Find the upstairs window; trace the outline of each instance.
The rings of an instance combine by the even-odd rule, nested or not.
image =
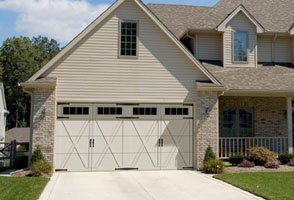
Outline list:
[[[131,21],[123,21],[122,23],[121,21],[121,26],[120,35],[121,33],[120,40],[120,56],[125,57],[136,57],[137,55],[137,32],[138,26],[137,22]]]
[[[234,62],[247,62],[248,60],[248,33],[246,32],[234,32],[234,42],[233,46],[234,50],[234,54],[233,58]]]

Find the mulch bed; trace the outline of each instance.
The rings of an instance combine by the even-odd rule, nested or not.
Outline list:
[[[294,172],[294,167],[293,167],[286,165],[279,165],[281,166],[277,169],[274,169],[266,168],[262,166],[256,166],[252,168],[244,168],[236,166],[232,166],[228,167],[225,168],[225,173],[234,173],[251,172]]]

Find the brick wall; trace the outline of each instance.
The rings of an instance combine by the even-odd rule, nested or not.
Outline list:
[[[34,90],[31,96],[32,102],[32,116],[33,120],[32,127],[33,125],[32,134],[32,150],[38,145],[40,146],[43,153],[47,160],[52,164],[54,159],[54,134],[55,130],[56,108],[56,94],[55,90],[51,89],[44,89],[40,90]]]
[[[220,97],[220,127],[222,127],[222,109],[226,107],[227,108],[251,108],[253,111],[254,132],[256,137],[266,137],[279,136],[283,136],[287,137],[287,132],[286,103],[286,98],[264,97]]]
[[[197,169],[202,169],[203,160],[205,155],[206,147],[211,146],[214,152],[218,155],[218,149],[219,127],[219,119],[218,115],[219,111],[218,100],[218,94],[215,92],[199,92],[196,103],[196,119],[197,117],[196,125],[195,144],[196,146],[194,155],[196,156],[195,161],[195,165]]]

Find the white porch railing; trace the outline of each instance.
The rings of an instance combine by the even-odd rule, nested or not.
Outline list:
[[[232,155],[240,154],[247,155],[250,148],[257,146],[264,147],[275,153],[283,153],[288,152],[288,138],[286,137],[220,137],[219,142],[219,157],[223,159],[228,158]]]

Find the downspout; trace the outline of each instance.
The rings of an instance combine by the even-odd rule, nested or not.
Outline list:
[[[277,33],[276,33],[272,41],[271,47],[272,49],[271,54],[271,58],[273,64],[275,61],[275,49],[274,51],[275,43],[276,41],[278,36]]]

